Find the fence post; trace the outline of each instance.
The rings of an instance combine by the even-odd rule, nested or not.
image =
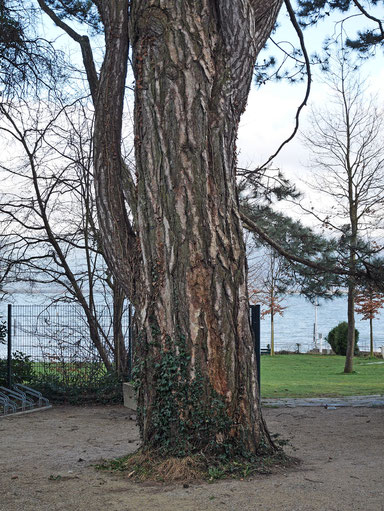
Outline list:
[[[13,381],[12,374],[12,305],[8,303],[8,317],[7,334],[8,338],[7,349],[7,386],[12,389],[12,379]]]
[[[260,399],[260,305],[250,305],[251,313],[251,327],[253,336],[255,353],[256,358],[257,372],[257,377],[259,397]]]

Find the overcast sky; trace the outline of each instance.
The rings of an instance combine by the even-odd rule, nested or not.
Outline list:
[[[253,85],[249,97],[247,108],[241,119],[238,142],[239,160],[239,167],[253,168],[265,162],[291,133],[294,127],[296,111],[305,96],[306,83],[302,82],[291,85],[286,80],[278,82],[270,82],[260,88]],[[274,161],[274,166],[280,168],[288,178],[294,181],[300,189],[308,193],[308,187],[301,181],[310,179],[309,156],[308,152],[300,141],[300,137],[297,137],[284,147],[278,157]],[[362,65],[359,72],[370,92],[377,95],[380,102],[384,105],[384,57],[381,53]],[[314,68],[310,98],[308,104],[302,111],[300,119],[300,129],[306,130],[306,122],[312,106],[316,108],[326,106],[329,92],[322,81],[322,73]],[[337,15],[315,28],[304,31],[309,54],[321,50],[323,39],[341,26],[336,22],[342,19],[342,15]],[[297,42],[297,38],[284,11],[280,15],[280,29],[273,37],[277,41],[286,40]],[[354,37],[356,29],[363,29],[364,18],[357,18],[351,21],[350,34]],[[265,53],[266,57],[274,52],[271,43]]]
[[[304,97],[306,83],[291,85],[285,82],[272,82],[257,88],[253,86],[250,93],[247,108],[241,119],[240,126],[238,144],[240,166],[252,166],[262,164],[291,133],[294,127],[294,119],[297,109]],[[308,159],[308,154],[297,136],[296,138],[284,147],[279,156],[275,159],[275,163],[290,175],[298,177],[309,171],[304,167]],[[366,64],[362,67],[361,73],[370,85],[370,90],[377,95],[384,102],[383,84],[384,80],[384,57],[374,59],[376,65]],[[300,120],[300,128],[305,130],[307,118],[312,105],[316,107],[326,105],[328,92],[326,86],[320,82],[320,78],[315,75],[308,106],[304,107]]]

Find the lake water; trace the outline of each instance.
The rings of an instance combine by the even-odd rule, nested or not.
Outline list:
[[[275,351],[282,350],[295,351],[300,343],[300,351],[305,352],[315,347],[313,337],[315,317],[315,306],[299,295],[288,295],[281,304],[286,307],[283,316],[275,315]],[[347,320],[347,299],[345,295],[331,300],[320,300],[317,309],[317,331],[324,339],[331,329],[336,326],[339,322]],[[12,302],[17,305],[32,304],[47,304],[47,297],[36,291],[25,293],[13,293]],[[362,321],[360,316],[356,313],[356,327],[360,332],[359,343],[360,350],[369,351],[369,321]],[[384,312],[373,321],[374,343],[375,350],[379,351],[381,346],[384,346]],[[261,346],[266,347],[270,342],[270,317],[266,316],[261,322]],[[0,314],[5,320],[7,312],[7,300],[0,302]],[[0,346],[0,357],[3,357],[6,351],[5,346]],[[329,348],[328,344],[323,339],[322,348]]]
[[[315,319],[315,306],[299,295],[289,295],[282,301],[282,305],[287,307],[282,316],[277,315],[274,319],[275,327],[275,350],[287,349],[293,352],[296,348],[296,343],[301,343],[300,351],[305,352],[314,348],[313,336]],[[317,331],[325,338],[331,329],[342,321],[347,321],[347,297],[343,295],[332,300],[319,299],[319,303],[317,307]],[[369,351],[369,321],[361,320],[361,316],[355,314],[356,326],[359,332],[359,348],[364,351]],[[377,352],[384,343],[384,313],[380,314],[373,322],[374,347]],[[261,341],[262,347],[270,343],[270,316],[266,316],[261,322]],[[323,340],[323,348],[329,348],[328,344]]]

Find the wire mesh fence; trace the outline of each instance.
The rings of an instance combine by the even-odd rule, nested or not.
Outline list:
[[[12,305],[9,320],[10,336],[12,347],[12,363],[17,365],[20,360],[28,360],[30,372],[35,380],[51,380],[66,386],[84,385],[99,379],[106,374],[106,367],[95,344],[91,338],[89,325],[83,309],[77,304],[54,304],[47,307],[36,305]],[[103,348],[112,365],[115,359],[116,333],[113,322],[113,310],[106,305],[98,305],[94,307],[93,314],[97,321],[98,329]],[[120,334],[126,353],[130,354],[130,315],[127,308],[121,316]]]

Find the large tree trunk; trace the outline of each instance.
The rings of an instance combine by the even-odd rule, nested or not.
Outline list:
[[[273,446],[262,419],[258,398],[255,357],[250,329],[246,262],[236,185],[236,141],[240,116],[245,108],[256,58],[273,28],[283,0],[130,0],[100,0],[96,2],[105,30],[105,54],[100,76],[96,75],[88,40],[70,29],[42,0],[37,0],[42,9],[80,45],[95,108],[94,143],[94,171],[97,207],[104,251],[108,264],[136,309],[137,352],[136,367],[139,389],[139,421],[145,448],[156,448],[167,454],[207,451],[256,452],[260,447]],[[132,43],[135,78],[135,143],[137,184],[121,159],[121,129],[130,34]],[[131,16],[131,34],[127,26]]]
[[[221,1],[176,2],[164,0],[142,0],[131,2],[133,62],[136,79],[135,112],[135,141],[138,189],[138,224],[143,263],[143,278],[141,302],[137,312],[139,388],[139,419],[144,446],[175,454],[202,450],[214,451],[231,447],[254,452],[270,441],[262,420],[258,398],[255,357],[250,329],[245,250],[236,189],[236,141],[240,116],[246,105],[255,59],[275,21],[281,2]]]

